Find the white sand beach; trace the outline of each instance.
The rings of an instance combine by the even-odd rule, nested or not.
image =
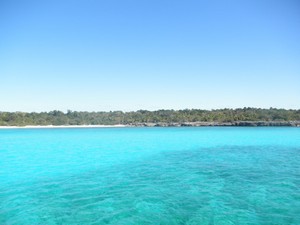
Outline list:
[[[0,126],[0,129],[32,129],[39,128],[37,129],[44,128],[48,129],[51,128],[116,128],[125,127],[129,127],[129,126],[121,124],[116,124],[118,125],[62,125],[58,126],[52,125],[39,126],[35,125],[19,126]]]

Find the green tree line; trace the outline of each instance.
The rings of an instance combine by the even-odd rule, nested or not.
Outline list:
[[[227,109],[207,110],[195,109],[173,110],[157,110],[155,111],[141,110],[129,112],[116,111],[104,112],[93,112],[73,111],[69,110],[65,113],[61,111],[56,110],[48,112],[33,112],[29,113],[25,112],[0,112],[0,126],[14,126],[37,125],[111,125],[120,124],[143,123],[156,123],[160,122],[169,123],[198,122],[198,121],[211,122],[224,122],[247,121],[300,121],[300,110],[293,110],[270,108],[271,109],[251,108],[239,108],[235,109]]]

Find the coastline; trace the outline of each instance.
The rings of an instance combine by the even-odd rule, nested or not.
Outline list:
[[[119,125],[35,125],[17,126],[0,126],[0,129],[43,129],[60,128],[113,128],[128,127],[128,126],[121,124],[117,124]]]
[[[243,121],[223,122],[219,122],[213,121],[215,122],[210,122],[196,121],[198,122],[194,122],[170,123],[161,122],[155,123],[134,123],[130,124],[130,125],[138,127],[186,127],[211,127],[216,126],[221,127],[219,126],[226,127],[224,126],[231,127],[235,127],[233,126],[240,127],[238,126],[245,127],[265,127],[274,126],[283,127],[281,126],[290,127],[300,127],[300,121]]]
[[[300,121],[246,121],[224,122],[203,122],[200,121],[196,122],[169,123],[165,122],[149,123],[133,123],[127,124],[105,125],[36,125],[14,126],[0,126],[0,129],[35,129],[68,128],[112,128],[135,127],[300,127]]]

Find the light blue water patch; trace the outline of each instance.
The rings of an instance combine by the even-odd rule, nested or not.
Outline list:
[[[68,129],[18,129],[0,130],[0,224],[32,225],[37,224],[149,224],[178,224],[223,225],[227,224],[296,225],[300,224],[300,128],[264,128],[212,127],[210,128],[102,128]]]

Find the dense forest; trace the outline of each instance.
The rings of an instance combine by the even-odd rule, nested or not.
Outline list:
[[[56,110],[48,112],[42,112],[38,113],[34,112],[30,113],[22,112],[0,112],[0,126],[14,126],[37,125],[104,125],[125,124],[148,123],[174,123],[197,122],[219,122],[252,121],[300,121],[300,110],[291,110],[271,108],[270,109],[250,108],[239,108],[237,109],[229,109],[207,110],[195,109],[173,110],[160,110],[154,111],[140,110],[132,112],[113,111],[107,112],[82,112],[69,110],[65,113],[61,111]]]

